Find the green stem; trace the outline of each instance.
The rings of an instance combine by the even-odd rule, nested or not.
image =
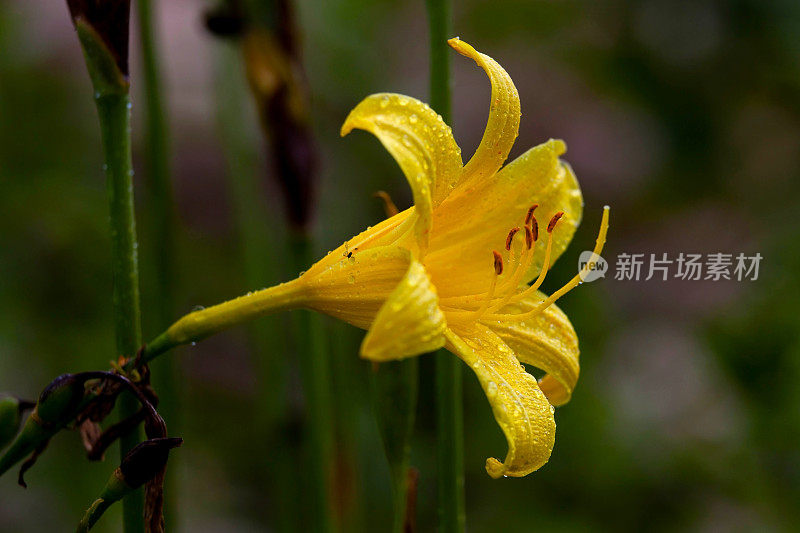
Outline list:
[[[295,338],[307,408],[308,418],[306,443],[307,447],[307,467],[304,477],[310,484],[305,488],[308,501],[308,515],[307,530],[326,533],[336,530],[331,515],[330,493],[332,486],[334,430],[331,408],[334,402],[331,390],[331,373],[327,341],[322,317],[310,311],[302,311],[296,314],[296,333]],[[304,268],[313,260],[313,249],[311,236],[296,233],[291,242],[291,246],[296,265]]]
[[[461,361],[448,352],[441,351],[436,354],[437,427],[438,498],[439,532],[463,532],[465,525],[464,481],[463,462],[463,418]]]
[[[110,213],[113,285],[113,311],[117,354],[132,356],[141,344],[141,334],[136,235],[134,215],[130,131],[130,101],[127,93],[101,93],[96,99],[103,143]],[[125,533],[143,532],[143,493],[140,489],[123,500],[123,524]],[[134,415],[139,407],[136,399],[126,393],[120,397],[120,415],[123,419]],[[120,441],[120,453],[123,458],[140,440],[140,430],[125,435]]]
[[[244,106],[250,96],[245,85],[245,76],[238,43],[221,42],[215,62],[215,79],[217,110],[217,125],[227,164],[227,180],[234,209],[236,228],[241,251],[241,260],[246,286],[252,287],[265,286],[277,276],[278,266],[282,259],[280,254],[270,253],[279,246],[274,235],[264,229],[275,224],[264,208],[263,195],[257,175],[261,170],[257,163],[257,153],[252,141],[254,134],[242,125],[249,124],[248,110]],[[284,378],[286,373],[286,364],[280,354],[279,339],[280,335],[276,321],[272,320],[253,325],[248,331],[256,356],[260,389],[256,409],[260,433],[265,434],[274,426],[285,410]]]
[[[272,253],[285,245],[278,240],[276,233],[263,230],[277,224],[265,207],[258,177],[262,170],[257,163],[257,153],[253,140],[259,137],[243,125],[254,126],[246,104],[251,96],[246,85],[240,43],[223,41],[218,46],[215,68],[217,126],[227,165],[227,177],[240,247],[241,261],[246,286],[252,287],[265,286],[277,276],[286,254]],[[273,318],[266,318],[249,326],[248,335],[254,354],[258,385],[258,390],[254,408],[253,437],[265,443],[281,442],[286,437],[284,432],[287,402],[287,350],[286,341],[279,327],[283,323]],[[275,461],[265,454],[257,464],[263,474],[263,488],[274,503],[272,510],[277,530],[294,530],[303,505],[286,487],[295,482],[296,474],[292,466],[294,461]]]
[[[151,248],[147,249],[152,260],[153,280],[151,285],[153,297],[152,310],[153,323],[160,325],[168,323],[174,315],[175,305],[174,287],[175,275],[175,253],[173,195],[170,172],[167,126],[162,98],[163,89],[161,78],[154,18],[151,0],[137,0],[139,37],[142,52],[147,164],[146,191],[151,220],[147,227]],[[174,432],[179,426],[180,385],[176,358],[169,358],[154,368],[153,381],[160,398],[160,410]],[[164,493],[164,503],[167,528],[177,522],[176,485],[174,476],[167,476],[169,485]]]
[[[99,519],[114,502],[107,501],[101,498],[96,500],[87,510],[79,525],[77,526],[76,533],[87,533],[92,529]]]
[[[413,357],[405,360],[374,364],[371,377],[372,400],[392,478],[394,518],[392,532],[397,533],[405,532],[408,502],[408,475],[413,429],[416,411],[418,387],[418,357]]]
[[[148,211],[152,216],[153,221],[150,227],[151,238],[153,242],[154,286],[158,299],[153,309],[154,321],[159,324],[167,323],[174,315],[174,298],[173,291],[175,275],[174,252],[174,226],[173,193],[170,178],[170,172],[167,131],[162,99],[162,88],[154,34],[152,8],[150,0],[137,0],[143,67],[147,164],[147,196],[149,207]],[[158,391],[169,394],[170,390]]]
[[[147,177],[149,208],[154,220],[152,229],[154,245],[154,260],[156,264],[156,286],[159,297],[159,302],[155,309],[156,319],[159,324],[167,323],[173,317],[174,243],[173,229],[174,225],[173,198],[170,175],[167,128],[162,100],[162,86],[155,40],[155,35],[151,0],[137,0],[142,54],[146,120],[146,145],[148,160],[148,170]]]
[[[463,425],[462,378],[460,361],[450,354],[440,351],[436,356],[437,428],[438,498],[439,530],[445,533],[464,531],[465,523],[463,457]],[[451,110],[448,39],[452,37],[451,8],[450,0],[426,0],[430,33],[430,104],[449,124],[451,116]]]

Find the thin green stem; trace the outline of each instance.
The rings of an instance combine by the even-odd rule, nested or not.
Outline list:
[[[127,93],[100,93],[96,99],[103,143],[109,203],[112,252],[113,294],[113,311],[117,354],[132,356],[141,344],[141,334],[136,231],[134,215],[130,131],[130,101]],[[144,530],[143,517],[143,493],[140,489],[123,500],[123,524],[125,533],[139,533]],[[120,397],[120,416],[124,419],[136,413],[139,407],[135,398],[126,393]],[[121,458],[125,456],[141,439],[139,430],[126,434],[120,441]]]
[[[244,105],[249,97],[246,86],[240,51],[235,43],[221,42],[215,62],[216,68],[215,78],[217,109],[217,125],[228,168],[227,180],[234,209],[237,234],[240,246],[243,271],[246,286],[252,287],[265,286],[276,277],[282,254],[270,253],[278,247],[275,236],[264,230],[274,224],[265,209],[257,173],[261,171],[257,163],[257,154],[253,142],[254,134],[242,125],[247,124],[248,112]],[[278,324],[273,320],[266,320],[250,328],[248,332],[257,357],[260,392],[256,409],[259,429],[268,432],[285,412],[284,378],[286,373],[286,365],[280,351]]]
[[[151,0],[138,0],[136,4],[139,23],[139,39],[142,52],[144,92],[147,167],[145,192],[148,200],[150,220],[146,226],[150,243],[149,254],[152,259],[152,281],[150,285],[153,299],[151,309],[154,323],[160,325],[168,323],[174,315],[175,307],[174,284],[175,278],[175,254],[173,192],[170,177],[168,134],[162,95],[163,91],[158,53],[157,38]],[[169,358],[154,368],[153,381],[160,398],[161,411],[173,430],[179,427],[180,384],[176,358]],[[176,522],[176,486],[173,475],[167,477],[169,485],[164,493],[165,515],[168,527]]]
[[[102,516],[114,502],[110,502],[101,498],[94,501],[90,507],[87,510],[84,516],[77,527],[76,533],[88,533]]]
[[[372,400],[392,478],[394,518],[392,532],[403,533],[406,527],[406,519],[408,512],[408,473],[411,449],[411,441],[416,411],[418,387],[418,358],[414,357],[404,360],[375,364],[372,370],[371,381]]]
[[[443,532],[463,532],[465,525],[464,481],[463,462],[463,418],[461,361],[449,353],[441,351],[436,354],[437,427],[438,500],[439,530]]]
[[[246,286],[255,287],[268,285],[278,274],[287,254],[273,253],[285,245],[274,232],[264,231],[277,223],[266,209],[259,180],[262,170],[257,163],[258,158],[255,143],[260,137],[243,125],[255,129],[251,114],[246,106],[249,96],[239,42],[221,41],[215,59],[215,73],[217,126],[227,165],[227,181],[234,209],[237,234],[240,246],[241,262]],[[286,340],[280,329],[282,322],[271,316],[248,327],[248,336],[253,350],[258,382],[258,394],[254,408],[253,437],[270,446],[285,439],[285,422],[287,403],[287,351]],[[296,477],[293,460],[275,461],[265,454],[257,465],[264,474],[258,488],[267,491],[269,499],[275,502],[270,510],[275,517],[276,530],[294,530],[303,505],[286,487],[292,485]]]
[[[324,533],[332,532],[336,529],[331,517],[330,493],[332,486],[334,432],[331,408],[334,403],[331,388],[331,373],[327,340],[322,317],[309,311],[296,312],[295,338],[307,408],[308,418],[306,441],[308,467],[305,471],[304,479],[309,482],[309,486],[304,487],[308,501],[307,530]],[[311,237],[303,234],[294,234],[291,244],[295,264],[302,268],[311,263],[314,254]]]
[[[172,319],[174,302],[173,292],[174,282],[174,225],[173,194],[170,177],[170,171],[167,127],[162,99],[162,85],[158,59],[151,0],[138,0],[139,35],[142,49],[144,92],[147,163],[147,185],[149,209],[153,219],[152,234],[154,252],[156,289],[160,299],[154,310],[155,318],[160,325]]]
[[[426,0],[430,37],[429,48],[430,104],[449,124],[451,116],[450,56],[452,52],[447,44],[447,40],[452,37],[452,11],[451,0]]]
[[[436,356],[437,428],[438,498],[439,530],[444,533],[463,532],[465,525],[463,455],[463,418],[461,365],[459,359],[441,350]],[[430,104],[449,124],[451,115],[449,60],[450,54],[446,41],[452,36],[452,11],[450,0],[426,0],[430,33]]]

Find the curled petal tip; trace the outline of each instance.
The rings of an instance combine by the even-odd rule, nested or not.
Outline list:
[[[351,121],[350,116],[348,116],[348,117],[343,124],[340,130],[340,136],[343,137],[349,134],[354,128],[355,127],[352,120]]]
[[[494,479],[498,479],[504,476],[506,471],[505,465],[495,458],[491,457],[487,458],[485,466],[488,475]]]
[[[560,139],[551,139],[553,146],[554,150],[558,156],[565,154],[567,151],[567,146],[564,140]]]
[[[472,46],[467,43],[463,41],[458,37],[449,39],[447,42],[450,46],[460,54],[468,57],[472,57],[477,54],[476,50]]]

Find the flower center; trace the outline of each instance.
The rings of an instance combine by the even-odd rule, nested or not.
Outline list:
[[[592,269],[602,250],[608,226],[609,208],[605,207],[593,257],[575,277],[549,297],[541,299],[530,311],[520,311],[518,307],[508,309],[508,306],[518,303],[535,295],[543,283],[550,266],[553,241],[553,232],[565,213],[559,212],[552,216],[546,227],[547,239],[542,268],[536,280],[529,287],[521,287],[525,273],[531,268],[539,238],[539,224],[534,213],[538,205],[533,205],[527,211],[522,228],[514,227],[508,232],[505,242],[505,248],[508,253],[508,268],[503,263],[503,257],[497,250],[492,251],[493,259],[493,272],[488,291],[478,294],[442,298],[440,303],[447,315],[449,321],[471,326],[481,320],[496,320],[519,321],[529,319],[543,311],[564,294],[581,283],[586,274]],[[524,240],[516,239],[520,231],[524,231]]]

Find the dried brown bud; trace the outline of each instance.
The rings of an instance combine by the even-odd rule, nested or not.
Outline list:
[[[112,55],[121,73],[127,77],[129,72],[128,67],[129,25],[130,0],[66,0],[74,23],[77,24],[79,20],[87,24],[98,34],[108,50]]]
[[[181,438],[156,438],[142,442],[131,450],[124,458],[119,468],[122,478],[126,484],[132,488],[138,488],[161,472],[167,464],[169,451],[174,448],[179,447],[183,442]]]

